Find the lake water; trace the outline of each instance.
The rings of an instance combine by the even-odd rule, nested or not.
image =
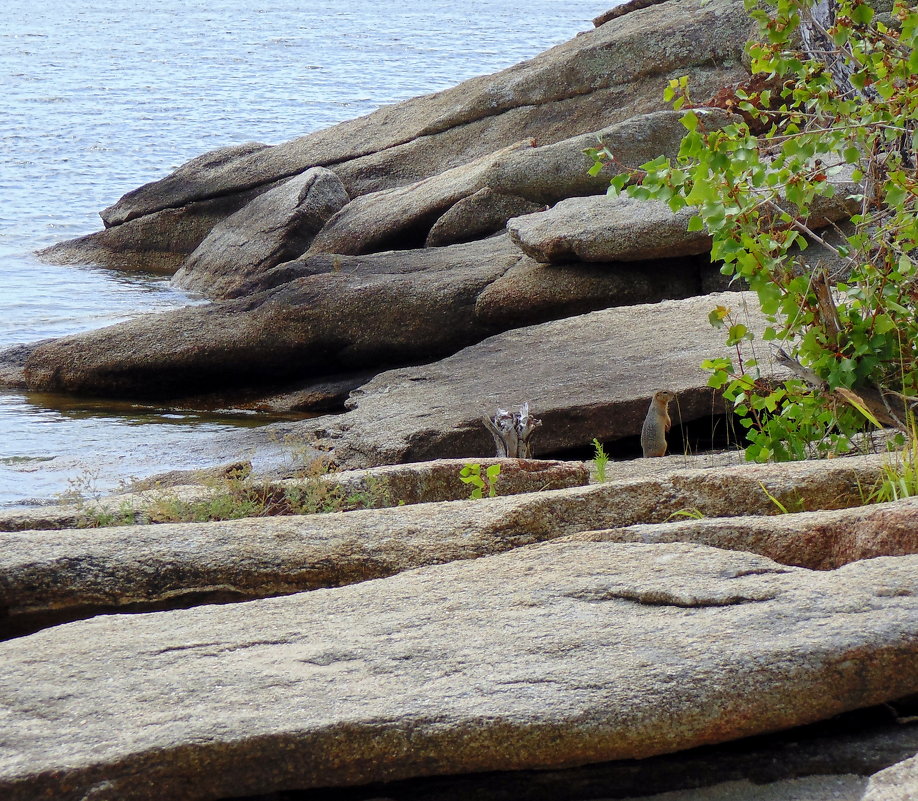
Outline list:
[[[615,4],[615,0],[492,0],[388,2],[380,0],[166,0],[2,0],[0,16],[0,347],[77,332],[192,301],[160,277],[112,272],[91,266],[50,266],[31,255],[38,248],[101,228],[98,212],[130,189],[163,176],[191,157],[220,146],[254,140],[274,144],[369,112],[382,105],[451,86],[463,79],[507,67],[591,27],[590,19]],[[0,391],[0,507],[51,496],[77,481],[111,489],[120,476],[139,476],[203,463],[214,434],[235,426],[261,424],[264,420],[167,413],[163,410]]]

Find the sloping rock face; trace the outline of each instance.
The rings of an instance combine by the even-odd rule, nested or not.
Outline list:
[[[689,545],[567,543],[535,547],[488,559],[432,567],[377,582],[271,600],[139,616],[99,617],[0,645],[0,694],[4,699],[0,792],[10,801],[45,798],[142,799],[204,799],[283,789],[358,784],[423,775],[566,766],[613,759],[641,758],[798,725],[918,691],[918,556],[867,560],[825,574],[783,567],[764,558]]]
[[[169,212],[169,224],[184,228],[184,236],[169,244],[167,226],[152,222],[115,237],[105,232],[56,249],[56,258],[117,262],[121,250],[136,267],[146,267],[144,253],[153,250],[156,262],[176,264],[197,246],[220,215],[220,208],[210,205],[204,214],[196,206],[220,201],[223,217],[242,206],[234,198],[241,193],[260,192],[315,165],[335,169],[352,197],[419,181],[448,168],[464,164],[523,139],[536,138],[540,144],[550,144],[665,107],[660,90],[669,78],[688,74],[697,96],[705,96],[747,75],[740,62],[742,47],[752,28],[739,0],[716,0],[701,7],[692,0],[672,0],[663,7],[633,12],[616,24],[590,31],[529,61],[493,75],[476,78],[445,91],[381,109],[368,116],[273,147],[252,146],[206,154],[163,179],[129,193],[102,214],[107,229],[158,213]],[[187,216],[197,220],[194,226],[183,226],[180,220]]]
[[[740,292],[612,309],[514,330],[492,337],[433,364],[382,373],[351,394],[349,414],[316,422],[315,428],[334,450],[337,461],[352,468],[407,461],[492,455],[494,446],[480,419],[483,414],[529,402],[532,412],[544,422],[534,442],[535,454],[546,455],[562,449],[588,445],[594,437],[606,441],[639,434],[653,392],[666,387],[677,394],[673,417],[676,424],[705,417],[722,409],[722,400],[707,386],[708,374],[699,367],[703,360],[726,352],[719,332],[708,325],[707,314],[715,305],[742,305],[748,297]],[[750,307],[750,331],[766,324]]]
[[[365,370],[438,358],[512,325],[524,325],[613,305],[696,295],[712,266],[695,261],[676,261],[639,268],[609,264],[584,272],[576,268],[539,269],[503,236],[450,247],[374,254],[362,257],[320,255],[281,264],[253,278],[240,289],[245,298],[151,315],[90,332],[0,353],[0,376],[31,389],[115,396],[178,398],[248,386],[275,386],[316,376]]]
[[[260,195],[234,214],[216,225],[173,277],[175,285],[212,297],[221,298],[238,296],[242,287],[278,263],[296,258],[306,250],[314,237],[332,215],[348,203],[349,198],[343,185],[334,173],[323,168],[313,168]]]
[[[280,380],[434,357],[480,339],[491,332],[474,319],[474,305],[479,293],[520,259],[519,251],[503,238],[440,249],[346,261],[328,256],[306,263],[303,277],[287,282],[275,290],[212,305],[184,308],[53,341],[35,348],[25,364],[24,377],[29,387],[89,394],[177,397],[239,383]]]
[[[171,275],[179,268],[187,256],[197,248],[216,224],[237,212],[262,193],[269,190],[285,179],[280,179],[263,186],[227,195],[218,195],[208,199],[162,209],[99,232],[59,243],[39,251],[38,255],[53,263],[93,263],[115,269],[144,270]],[[268,146],[254,143],[221,149],[188,162],[182,169],[191,175],[200,170],[218,169],[227,162],[259,151]]]

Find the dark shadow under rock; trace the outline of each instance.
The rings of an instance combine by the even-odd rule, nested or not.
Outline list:
[[[860,778],[863,787],[868,777],[918,752],[918,724],[900,724],[899,719],[918,713],[918,699],[911,697],[890,704],[851,712],[823,722],[786,731],[639,761],[612,762],[557,771],[527,771],[436,777],[353,788],[334,788],[279,792],[257,796],[237,797],[239,801],[469,801],[600,801],[639,798],[686,789],[712,788],[711,801],[746,801],[771,784],[807,777],[828,782],[834,777]],[[724,782],[738,782],[731,792],[717,791]]]

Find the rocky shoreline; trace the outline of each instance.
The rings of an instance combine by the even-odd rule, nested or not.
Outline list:
[[[584,149],[603,144],[626,166],[677,151],[684,127],[661,99],[667,80],[687,74],[699,99],[747,79],[742,52],[752,26],[739,0],[635,2],[596,19],[596,28],[525,63],[280,145],[245,144],[201,155],[167,177],[129,193],[102,213],[105,230],[48,249],[46,259],[163,271],[212,302],[0,352],[0,382],[29,390],[155,400],[166,405],[320,412],[322,416],[240,432],[215,449],[230,466],[209,476],[166,476],[97,502],[0,514],[0,796],[11,801],[261,799],[656,798],[667,801],[850,799],[904,801],[918,794],[918,505],[912,499],[865,505],[891,455],[880,453],[822,462],[744,466],[739,452],[705,453],[726,426],[723,402],[699,364],[728,351],[706,317],[715,304],[748,311],[750,328],[765,327],[752,296],[725,282],[684,212],[603,194],[615,166],[591,178]],[[608,462],[604,476],[583,459],[594,440],[632,456],[651,396],[663,387],[675,393],[669,457]],[[526,403],[540,420],[533,460],[493,459],[494,443],[482,417]],[[240,519],[159,522],[162,507],[210,502],[227,480],[276,511]],[[288,441],[336,470],[286,475],[280,465]],[[471,500],[460,470],[494,468],[496,496]],[[715,102],[697,109],[700,124],[714,129],[733,118]],[[841,199],[810,223],[844,220],[851,211]]]

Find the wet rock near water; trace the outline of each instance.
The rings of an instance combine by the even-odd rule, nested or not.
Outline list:
[[[276,186],[278,181],[261,188],[210,198],[174,208],[165,208],[89,235],[59,243],[39,251],[37,255],[48,262],[60,264],[96,264],[109,268],[130,271],[139,270],[168,275],[174,274],[217,224],[241,210],[262,193]]]
[[[547,270],[527,259],[504,235],[461,245],[358,256],[320,255],[282,264],[253,278],[246,288],[246,297],[150,315],[102,329],[0,353],[0,371],[14,381],[35,391],[59,391],[103,396],[152,397],[194,404],[194,396],[213,396],[208,403],[225,409],[237,396],[247,407],[277,395],[283,384],[322,384],[324,376],[359,372],[440,358],[504,329],[607,307],[691,296],[701,291],[711,267],[696,260],[672,260],[635,265],[601,264],[584,270],[563,264]],[[695,327],[705,327],[704,339],[719,351],[718,336],[695,320]],[[656,324],[676,329],[683,323],[679,316]],[[546,360],[561,352],[559,341],[551,352],[543,350]],[[615,360],[619,371],[630,359]]]
[[[816,572],[782,566],[761,557],[685,544],[552,543],[485,559],[436,566],[354,586],[262,601],[135,616],[100,617],[1,644],[0,692],[6,700],[0,790],[11,801],[70,795],[100,799],[211,798],[301,787],[353,785],[434,774],[569,766],[604,760],[642,758],[807,723],[918,691],[918,556],[861,561],[835,571]]]
[[[218,388],[301,379],[312,376],[361,369],[389,362],[403,363],[445,354],[486,336],[491,331],[474,319],[474,304],[480,292],[519,260],[520,254],[504,237],[447,248],[371,256],[352,260],[327,256],[304,264],[304,275],[275,289],[234,300],[149,315],[110,327],[56,340],[34,349],[25,365],[25,381],[33,389],[103,395],[178,397]]]

